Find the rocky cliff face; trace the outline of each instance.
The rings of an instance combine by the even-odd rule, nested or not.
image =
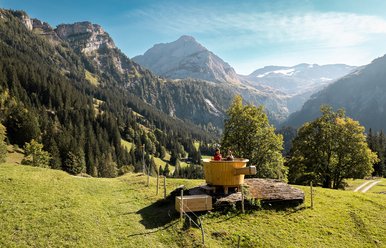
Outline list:
[[[21,20],[26,27],[27,29],[31,31],[33,28],[32,21],[27,14],[24,14],[21,16]]]
[[[116,70],[121,74],[135,74],[139,72],[143,72],[142,68],[138,65],[134,63],[123,54],[119,50],[115,45],[112,39],[106,31],[99,25],[88,22],[80,22],[72,24],[63,24],[58,26],[55,30],[56,34],[63,40],[69,43],[74,50],[86,56],[93,62],[95,69],[109,74],[111,71],[110,65],[113,65],[115,70]]]
[[[103,30],[101,26],[87,22],[79,22],[72,24],[63,24],[58,26],[55,31],[60,38],[70,43],[73,48],[79,49],[83,53],[91,53],[101,48],[116,48],[114,42],[107,33]]]
[[[227,63],[196,41],[193,37],[184,35],[174,42],[168,43],[156,44],[143,55],[137,56],[133,58],[134,61],[149,69],[155,73],[162,76],[173,79],[178,79],[191,78],[205,80],[220,83],[231,83],[238,84],[240,82],[234,69]]]
[[[32,23],[33,31],[38,34],[41,35],[45,36],[48,40],[56,44],[58,44],[61,40],[61,39],[57,34],[55,31],[48,23],[40,21],[41,20],[36,19],[32,19]]]

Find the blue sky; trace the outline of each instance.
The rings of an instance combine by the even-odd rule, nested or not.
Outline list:
[[[94,1],[88,0],[63,0],[59,1],[39,0],[0,0],[0,7],[25,10],[30,16],[47,22],[53,26],[63,23],[70,23],[87,20],[101,25],[112,37],[119,48],[130,58],[143,53],[155,44],[174,41],[183,34],[194,36],[196,40],[230,64],[239,74],[248,74],[258,68],[269,65],[293,65],[301,63],[316,63],[320,64],[343,63],[354,65],[368,64],[374,59],[386,54],[386,1],[382,0],[285,0],[281,1],[269,0],[260,1],[224,0],[201,1],[179,0],[171,1],[151,0],[140,0],[136,1],[124,0]]]

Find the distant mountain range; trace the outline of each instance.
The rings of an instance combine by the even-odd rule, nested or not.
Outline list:
[[[300,110],[306,100],[308,100],[311,95],[322,89],[331,83],[353,71],[356,67],[343,64],[333,64],[327,65],[307,64],[303,63],[292,67],[278,66],[267,66],[263,68],[255,70],[254,72],[247,76],[241,76],[239,77],[249,82],[255,87],[268,86],[273,88],[286,94],[288,112],[291,113]]]
[[[335,109],[344,108],[347,115],[357,120],[367,128],[371,128],[375,130],[386,130],[386,100],[385,96],[386,92],[386,56],[376,59],[369,65],[359,68],[348,75],[338,80],[312,96],[304,105],[301,110],[291,115],[285,124],[298,127],[305,122],[313,119],[320,115],[320,106],[324,104],[330,105]]]
[[[318,64],[300,64],[292,67],[278,66],[268,66],[256,70],[248,76],[244,76],[243,78],[254,84],[261,84],[269,86],[279,90],[290,95],[295,95],[300,94],[327,86],[329,84],[335,80],[346,75],[355,69],[356,67],[343,64],[317,65]]]
[[[134,57],[133,60],[142,66],[150,70],[160,76],[170,79],[188,79],[203,80],[214,83],[216,87],[230,91],[233,95],[237,94],[242,95],[245,101],[257,105],[264,105],[270,118],[274,123],[278,123],[284,120],[288,115],[285,96],[271,87],[262,86],[258,87],[254,86],[236,74],[235,70],[227,63],[196,41],[193,37],[184,35],[175,41],[168,43],[157,44],[145,52],[145,54]]]
[[[337,108],[344,107],[350,115],[362,121],[366,125],[375,128],[383,128],[382,112],[385,107],[380,93],[385,92],[382,83],[385,78],[382,65],[384,58],[377,59],[371,64],[361,68],[340,64],[330,65],[300,64],[292,67],[276,66],[268,66],[257,70],[247,76],[238,75],[230,65],[189,36],[183,36],[173,42],[155,45],[144,54],[130,59],[122,53],[108,34],[101,26],[88,22],[60,25],[56,28],[51,28],[48,24],[35,19],[21,18],[26,27],[34,33],[44,37],[53,44],[66,42],[82,59],[86,70],[85,74],[90,83],[105,87],[116,86],[138,96],[146,103],[153,106],[170,116],[190,121],[206,129],[214,127],[218,129],[222,128],[225,112],[235,94],[240,94],[248,102],[258,105],[264,105],[271,120],[277,124],[283,122],[290,113],[302,109],[290,117],[286,124],[298,126],[305,121],[318,116],[320,104],[327,103]]]
[[[340,64],[332,65],[300,64],[292,67],[276,66],[268,66],[257,70],[247,76],[238,75],[232,67],[212,52],[199,43],[192,36],[182,36],[174,42],[157,44],[145,52],[145,54],[134,57],[133,60],[139,64],[147,68],[158,75],[172,79],[184,79],[189,78],[200,79],[217,83],[229,88],[237,94],[241,94],[246,100],[254,104],[264,104],[267,110],[273,118],[270,119],[277,123],[282,121],[291,113],[300,109],[304,103],[311,95],[329,84],[335,80],[347,74],[357,67]],[[262,97],[267,98],[262,101]]]
[[[85,77],[93,84],[99,87],[117,87],[137,96],[146,103],[155,107],[169,116],[192,122],[211,132],[218,133],[222,129],[226,111],[235,94],[242,94],[246,100],[261,105],[269,106],[271,120],[284,120],[287,114],[278,101],[267,94],[246,85],[238,85],[237,90],[225,81],[211,81],[202,79],[192,78],[173,80],[160,77],[130,59],[117,48],[108,33],[99,25],[88,22],[80,22],[72,24],[63,24],[53,28],[46,23],[25,16],[21,19],[26,27],[35,34],[42,36],[54,45],[64,43],[81,57],[85,66]],[[210,61],[218,59],[217,63],[223,63],[209,51]],[[188,42],[192,39],[183,36],[180,42]],[[229,73],[233,70],[221,64],[222,68],[227,68]]]

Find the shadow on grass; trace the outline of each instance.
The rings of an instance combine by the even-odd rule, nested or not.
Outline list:
[[[265,210],[271,210],[279,212],[280,211],[286,211],[291,210],[292,212],[294,211],[296,212],[304,209],[307,208],[303,206],[303,201],[279,201],[275,202],[261,202],[261,208]]]
[[[139,222],[147,229],[153,229],[158,228],[159,231],[170,227],[170,225],[174,225],[175,220],[179,218],[179,213],[175,209],[175,195],[170,195],[164,200],[160,200],[146,207],[139,210],[135,214],[140,214],[143,219]],[[246,214],[261,210],[286,211],[290,210],[291,213],[306,209],[305,208],[300,201],[291,201],[269,202],[262,202],[256,205],[246,201],[245,204],[245,210]],[[214,206],[215,208],[212,212],[216,213],[214,217],[219,214],[228,216],[220,221],[221,222],[229,220],[236,217],[241,214],[241,201],[234,204],[220,205]],[[204,215],[208,212],[197,212],[193,214],[189,214],[195,222],[198,216]],[[135,212],[130,212],[129,214],[133,214]]]
[[[157,228],[164,227],[172,222],[178,218],[178,214],[174,208],[174,197],[169,197],[164,200],[160,200],[148,206],[137,211],[136,213],[141,215],[142,219],[140,223],[145,226],[146,229],[152,229]]]

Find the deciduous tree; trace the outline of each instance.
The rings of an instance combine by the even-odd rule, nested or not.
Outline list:
[[[333,111],[331,107],[324,106],[321,108],[322,116],[311,122],[304,124],[299,130],[298,134],[293,143],[292,156],[289,162],[290,172],[290,181],[295,182],[304,182],[306,176],[309,180],[313,180],[327,188],[340,188],[345,178],[362,178],[367,175],[371,175],[373,164],[378,161],[376,153],[372,152],[367,145],[363,127],[356,121],[346,116],[343,110]]]
[[[31,142],[25,144],[24,148],[25,150],[25,156],[22,162],[24,164],[40,167],[49,168],[51,157],[49,153],[49,152],[43,150],[43,145],[32,139]]]
[[[267,116],[262,107],[256,107],[252,105],[243,105],[241,96],[236,96],[227,112],[228,117],[225,121],[225,128],[221,144],[224,152],[228,149],[232,150],[235,157],[240,157],[249,159],[251,164],[256,165],[258,177],[264,177],[286,179],[286,168],[283,164],[284,160],[281,153],[283,149],[283,137],[279,134],[275,134],[275,128],[271,125],[269,123]]]

